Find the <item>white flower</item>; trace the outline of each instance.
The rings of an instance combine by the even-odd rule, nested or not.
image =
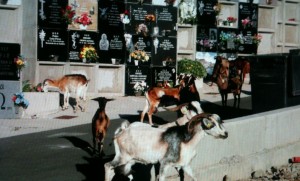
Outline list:
[[[140,81],[142,82],[136,82],[133,88],[135,92],[136,90],[136,92],[140,91],[144,92],[146,89],[147,87],[148,89],[147,83],[144,81]]]

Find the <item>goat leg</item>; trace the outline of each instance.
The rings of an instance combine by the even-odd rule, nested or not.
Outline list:
[[[145,114],[146,114],[147,111],[148,113],[149,105],[147,101],[146,99],[146,103],[142,113],[141,112],[141,116],[140,121],[143,122]]]
[[[105,181],[111,181],[115,175],[115,172],[113,168],[114,168],[111,164],[111,162],[106,163],[104,164],[105,172]]]
[[[165,181],[165,173],[168,167],[168,165],[161,163],[160,167],[159,176],[159,181]]]
[[[191,178],[192,178],[193,181],[197,181],[197,179],[196,179],[190,166],[188,165],[186,166],[184,166],[183,169],[186,174]]]

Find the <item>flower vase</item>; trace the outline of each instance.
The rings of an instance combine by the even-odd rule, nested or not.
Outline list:
[[[87,62],[86,58],[83,58],[82,61],[84,63],[86,63]]]
[[[142,91],[136,91],[135,94],[135,96],[142,96]]]
[[[139,60],[134,60],[135,66],[138,66],[139,64]]]
[[[87,29],[87,25],[80,24],[79,26],[80,30],[86,30]]]
[[[17,73],[17,78],[20,79],[20,74],[21,70],[19,69],[17,69],[16,75]]]
[[[21,108],[18,106],[14,105],[15,114],[19,114],[19,109]]]
[[[229,22],[229,26],[232,27],[233,27],[233,23],[231,22]]]

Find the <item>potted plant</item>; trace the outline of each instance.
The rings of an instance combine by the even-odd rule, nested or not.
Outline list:
[[[24,80],[26,81],[22,81],[22,94],[19,95],[21,95],[28,100],[26,104],[26,112],[24,106],[23,109],[23,113],[21,117],[26,118],[30,117],[32,118],[33,117],[55,113],[59,111],[60,101],[59,96],[59,92],[43,92],[43,88],[42,83],[38,83],[37,85],[32,84],[29,80]],[[28,104],[30,101],[30,105]]]
[[[207,73],[206,69],[205,68],[202,63],[196,60],[186,59],[188,58],[184,58],[179,61],[178,62],[178,69],[177,73],[179,74],[183,73],[187,74],[191,74],[196,77],[196,81],[197,80],[195,83],[199,85],[197,86],[199,88],[203,86],[203,78],[206,77]]]

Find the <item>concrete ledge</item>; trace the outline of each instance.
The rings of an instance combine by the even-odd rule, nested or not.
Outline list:
[[[23,118],[27,118],[35,115],[39,117],[39,116],[43,116],[54,113],[58,112],[60,108],[59,101],[60,100],[59,93],[57,92],[47,92],[49,93],[41,92],[24,92],[24,95],[27,100],[28,98],[29,104],[29,105],[27,109],[24,112]]]
[[[226,121],[225,126],[229,133],[228,139],[224,140],[220,140],[207,136],[201,141],[197,147],[197,154],[191,165],[195,175],[198,180],[221,180],[226,174],[231,180],[235,180],[249,178],[252,172],[256,170],[266,170],[273,166],[280,166],[288,163],[288,159],[294,156],[299,156],[300,144],[300,136],[299,132],[300,128],[300,106],[296,106],[292,107],[286,108],[234,119]],[[178,180],[178,173],[173,169],[168,169],[168,180]],[[185,180],[190,180],[189,176],[185,176]]]

